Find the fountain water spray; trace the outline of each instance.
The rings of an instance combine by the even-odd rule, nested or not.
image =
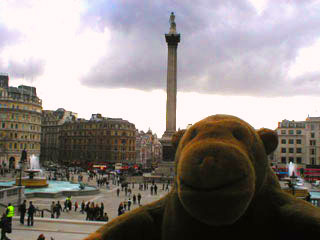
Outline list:
[[[293,176],[294,173],[295,177],[297,175],[296,170],[296,166],[293,162],[289,162],[288,169],[288,175],[289,177]]]

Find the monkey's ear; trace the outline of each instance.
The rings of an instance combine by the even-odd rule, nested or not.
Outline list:
[[[265,149],[265,150],[267,154],[268,155],[274,151],[277,148],[278,144],[278,137],[277,132],[266,128],[262,128],[258,130],[257,131],[257,132],[261,139],[264,145]]]
[[[180,130],[174,133],[171,140],[174,150],[175,150],[175,152],[178,147],[180,141],[186,131],[186,129],[182,129],[184,130]]]

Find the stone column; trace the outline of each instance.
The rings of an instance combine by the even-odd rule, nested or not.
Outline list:
[[[176,99],[177,93],[177,47],[180,40],[180,34],[166,34],[166,39],[168,46],[168,55],[167,78],[167,94],[166,117],[166,132],[167,134],[172,135],[176,130],[176,107],[177,97]]]
[[[172,136],[176,130],[176,114],[177,92],[177,48],[180,41],[180,34],[176,32],[176,28],[175,19],[174,13],[171,13],[170,20],[170,29],[168,34],[165,34],[166,41],[168,46],[167,85],[167,93],[166,116],[166,130],[160,140],[163,150],[163,162],[172,162],[174,159],[174,152],[172,148],[171,141]]]

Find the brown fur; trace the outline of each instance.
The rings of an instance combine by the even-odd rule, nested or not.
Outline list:
[[[195,124],[187,130],[178,132],[173,138],[173,145],[176,149],[176,173],[175,186],[169,194],[159,200],[118,217],[98,230],[101,235],[101,239],[175,239],[191,239],[214,238],[232,239],[243,237],[247,239],[270,238],[274,239],[301,238],[320,234],[320,210],[303,200],[297,199],[281,190],[278,180],[268,164],[267,155],[276,149],[278,142],[277,134],[273,131],[268,129],[261,129],[257,131],[248,124],[239,118],[227,115],[215,115],[206,118]]]

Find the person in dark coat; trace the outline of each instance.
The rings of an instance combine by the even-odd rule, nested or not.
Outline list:
[[[104,216],[104,206],[103,202],[101,202],[100,209],[100,211],[99,216],[102,217]]]
[[[60,205],[60,201],[58,201],[56,205],[56,209],[55,210],[56,214],[56,218],[59,218],[61,214],[62,208],[61,203]]]
[[[6,216],[6,213],[3,213],[2,217],[0,221],[1,231],[1,240],[9,240],[9,239],[6,235],[6,233],[11,233],[12,229],[12,228],[11,224],[9,220]]]
[[[33,226],[34,218],[33,218],[34,216],[34,212],[35,214],[36,210],[33,204],[32,205],[32,201],[30,201],[30,205],[29,206],[27,214],[28,212],[28,226]]]
[[[119,205],[118,210],[118,216],[122,215],[124,213],[124,209],[122,201]]]
[[[25,201],[21,204],[20,204],[19,208],[20,216],[20,223],[23,224],[24,224],[24,220],[26,211],[26,200],[23,200]]]

